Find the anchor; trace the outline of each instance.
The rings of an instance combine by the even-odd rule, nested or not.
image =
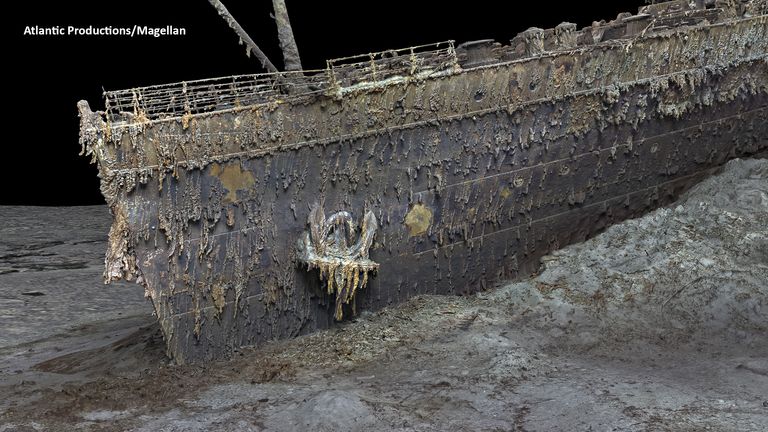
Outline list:
[[[326,217],[322,205],[315,203],[310,209],[308,220],[309,230],[304,232],[297,242],[299,260],[307,265],[308,270],[319,269],[321,281],[326,280],[326,288],[329,295],[336,294],[334,319],[339,320],[343,318],[343,304],[351,304],[355,314],[355,293],[366,286],[369,273],[378,270],[379,264],[369,259],[369,253],[378,225],[377,219],[372,211],[365,212],[359,234],[352,215],[343,210]]]

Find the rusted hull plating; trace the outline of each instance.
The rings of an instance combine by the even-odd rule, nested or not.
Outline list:
[[[477,67],[459,67],[433,77],[307,98],[289,103],[276,102],[157,120],[135,119],[117,124],[81,107],[84,143],[100,164],[103,191],[115,217],[107,259],[107,278],[138,277],[152,300],[167,341],[169,354],[181,363],[225,356],[237,347],[301,334],[330,326],[338,310],[316,273],[300,262],[296,244],[306,230],[311,206],[321,203],[329,213],[346,211],[359,221],[369,209],[379,223],[369,258],[380,266],[356,295],[357,309],[375,310],[419,294],[460,294],[485,289],[501,281],[527,276],[537,268],[539,257],[555,249],[582,240],[614,223],[668,203],[727,159],[768,150],[768,18],[760,14],[536,55]]]

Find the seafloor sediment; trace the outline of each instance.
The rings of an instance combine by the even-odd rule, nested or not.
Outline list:
[[[423,296],[322,332],[243,351],[231,361],[194,366],[171,366],[164,360],[156,326],[149,315],[120,319],[107,309],[103,315],[83,316],[76,327],[61,320],[26,319],[39,302],[60,299],[57,311],[79,312],[90,296],[122,293],[124,287],[101,287],[96,273],[85,278],[84,269],[40,266],[36,271],[19,269],[20,254],[29,262],[53,260],[52,252],[68,259],[89,255],[74,247],[25,248],[24,237],[0,237],[3,249],[0,268],[17,268],[15,272],[0,274],[0,297],[27,300],[3,302],[3,325],[16,316],[19,338],[4,339],[0,354],[0,430],[135,430],[139,431],[268,430],[389,430],[410,431],[483,430],[762,431],[768,429],[768,170],[768,159],[730,161],[720,174],[701,183],[671,206],[614,226],[598,236],[545,257],[543,267],[534,278],[470,297]],[[34,240],[37,232],[55,232],[54,225],[65,224],[76,238],[84,217],[81,209],[62,210],[56,217],[17,217],[14,232],[26,232]],[[131,307],[133,299],[117,297],[99,304],[106,308]],[[107,214],[92,208],[87,217],[106,230]],[[35,214],[41,209],[1,208],[2,215]],[[96,244],[105,239],[96,232],[88,231]],[[57,284],[67,277],[80,283]],[[39,291],[46,295],[24,295],[20,292]],[[112,321],[91,322],[111,315]]]

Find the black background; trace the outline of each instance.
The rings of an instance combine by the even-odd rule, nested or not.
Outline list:
[[[0,159],[0,204],[49,205],[81,205],[102,203],[95,166],[79,153],[76,101],[87,99],[93,110],[103,109],[102,89],[117,89],[194,79],[262,72],[257,61],[247,57],[237,38],[206,0],[159,0],[103,1],[82,0],[49,2],[31,1],[19,3],[20,10],[4,12],[5,70],[7,75],[5,104],[10,113],[5,118]],[[324,68],[326,59],[453,39],[458,42],[490,38],[506,43],[517,33],[531,26],[550,28],[564,21],[575,22],[581,27],[599,19],[611,20],[621,11],[635,12],[644,0],[603,2],[583,1],[442,1],[392,0],[384,2],[362,1],[310,1],[288,0],[287,4],[304,69]],[[278,67],[282,65],[274,23],[270,16],[272,0],[222,0],[229,10]],[[184,37],[56,36],[23,36],[25,26],[131,26],[135,24],[159,27],[170,25],[187,28]]]

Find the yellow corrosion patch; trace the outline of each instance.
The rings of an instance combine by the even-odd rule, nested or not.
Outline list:
[[[433,215],[432,210],[426,206],[420,203],[416,203],[407,214],[405,220],[405,224],[409,230],[410,236],[417,236],[426,233],[432,223]]]
[[[219,178],[223,187],[227,189],[227,194],[224,198],[224,203],[232,203],[237,201],[237,191],[255,187],[255,180],[251,172],[242,170],[239,163],[223,165],[214,162],[211,167],[211,174]]]
[[[500,194],[502,198],[502,199],[506,200],[511,194],[511,190],[507,187],[506,186],[501,189]]]
[[[220,315],[224,307],[226,298],[225,287],[217,283],[212,286],[211,290],[211,294],[215,307]]]

